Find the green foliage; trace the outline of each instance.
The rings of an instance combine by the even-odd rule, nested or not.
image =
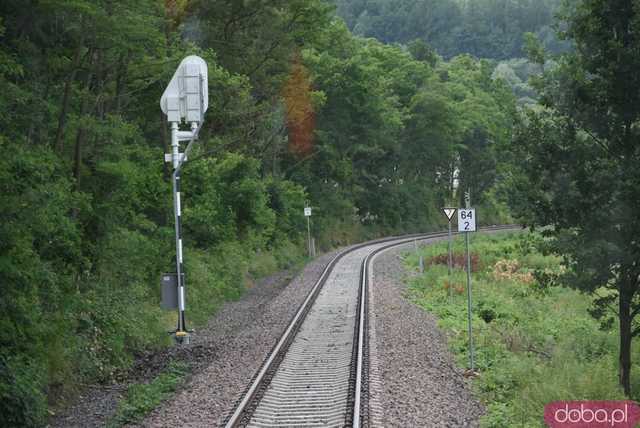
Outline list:
[[[601,331],[598,322],[586,314],[591,302],[589,297],[567,288],[553,287],[540,294],[534,272],[542,270],[556,274],[564,270],[559,257],[541,255],[531,243],[540,240],[540,235],[502,233],[497,235],[473,236],[471,251],[480,255],[481,270],[473,275],[473,296],[474,300],[473,325],[477,370],[481,373],[473,380],[474,388],[488,408],[481,425],[488,427],[521,426],[540,426],[544,406],[553,400],[622,399],[624,395],[616,380],[616,331]],[[465,289],[466,273],[457,267],[449,278],[446,265],[427,266],[426,272],[410,280],[411,296],[418,304],[438,317],[440,326],[445,330],[450,346],[461,365],[467,365],[467,314]],[[436,256],[446,254],[446,242],[424,248],[422,253],[427,261]],[[417,256],[412,253],[405,259],[412,270],[417,268]],[[463,251],[463,239],[456,238],[454,248],[455,253]]]
[[[368,37],[374,37],[386,43],[405,43],[418,39],[428,42],[445,58],[451,58],[464,52],[482,58],[505,59],[522,56],[523,40],[522,35],[527,32],[535,33],[541,36],[547,46],[555,51],[563,50],[566,46],[559,41],[552,30],[554,14],[560,4],[560,0],[476,0],[472,1],[454,0],[380,0],[368,1],[334,0],[338,13],[356,34]]]
[[[13,357],[7,358],[0,355],[0,425],[5,427],[20,426],[28,427],[39,426],[44,423],[46,415],[46,398],[42,391],[42,385],[46,382],[42,367],[38,367],[36,364]]]
[[[529,81],[536,78],[541,73],[541,65],[534,64],[525,58],[517,58],[503,61],[497,65],[492,75],[493,79],[500,80],[510,87],[518,101],[519,106],[527,106],[537,104],[538,95]]]
[[[93,210],[86,219],[90,227],[95,228],[92,232],[95,237],[102,236],[112,229],[121,226],[125,226],[144,233],[153,233],[157,231],[157,224],[163,222],[165,214],[161,208],[165,208],[167,204],[166,196],[171,190],[170,184],[163,179],[162,171],[156,161],[158,157],[162,155],[160,151],[142,146],[119,146],[120,151],[116,153],[110,153],[107,158],[97,163],[95,171],[91,181],[91,192],[95,201]]]
[[[478,221],[485,225],[515,224],[512,216],[511,211],[506,201],[507,199],[502,192],[498,188],[494,187],[482,194],[481,200],[480,204],[476,204],[479,217]]]
[[[511,203],[517,215],[533,227],[549,227],[542,232],[549,237],[551,250],[565,257],[569,269],[563,277],[564,282],[585,292],[600,294],[604,288],[606,297],[598,300],[592,313],[606,320],[610,315],[607,308],[613,305],[620,325],[620,347],[621,381],[628,395],[630,391],[631,340],[640,330],[636,329],[634,318],[640,307],[637,259],[640,254],[635,236],[640,232],[640,226],[634,215],[640,200],[640,173],[636,166],[640,158],[637,142],[640,98],[636,90],[640,77],[634,70],[640,65],[636,28],[640,25],[640,15],[636,1],[614,1],[586,0],[575,4],[567,2],[562,14],[563,30],[560,35],[575,44],[575,51],[563,55],[557,59],[557,66],[546,70],[543,76],[533,81],[541,95],[544,108],[526,111],[521,119],[510,151],[514,166],[511,170]],[[532,61],[544,63],[544,52],[531,40]]]
[[[159,311],[159,274],[172,270],[174,250],[169,176],[161,161],[167,139],[156,101],[181,58],[191,52],[204,56],[209,64],[210,92],[217,97],[208,112],[208,127],[200,133],[202,149],[184,170],[185,246],[190,305],[189,323],[203,323],[224,300],[239,297],[250,274],[261,275],[281,267],[292,267],[301,260],[297,244],[305,227],[300,214],[306,194],[303,188],[277,175],[264,180],[262,161],[250,153],[261,153],[272,137],[278,116],[273,100],[256,102],[255,92],[277,94],[277,80],[287,75],[288,52],[299,38],[318,30],[307,20],[297,23],[295,31],[287,34],[289,20],[303,9],[322,23],[323,5],[315,1],[314,11],[307,10],[303,1],[293,5],[288,18],[274,9],[266,15],[282,24],[277,29],[268,23],[263,29],[282,49],[266,52],[265,74],[248,76],[225,62],[230,53],[184,42],[172,26],[185,17],[177,11],[164,11],[157,1],[98,2],[56,0],[34,4],[9,0],[0,4],[0,147],[5,155],[0,162],[0,221],[0,359],[3,363],[0,389],[11,410],[3,411],[9,426],[43,425],[48,401],[56,406],[76,392],[79,384],[109,380],[128,367],[136,353],[168,344],[167,330],[173,327],[171,315]],[[251,255],[275,251],[274,262],[261,264],[249,273]],[[242,142],[233,152],[228,144]],[[257,134],[261,144],[249,144]]]
[[[43,394],[48,384],[47,371],[55,371],[58,363],[69,355],[64,346],[69,336],[57,321],[62,318],[69,295],[73,290],[73,272],[82,266],[84,261],[79,248],[80,230],[70,217],[70,209],[84,207],[85,200],[71,189],[71,183],[64,175],[62,165],[47,148],[34,148],[27,150],[23,147],[0,140],[2,152],[13,154],[0,160],[0,203],[3,207],[0,217],[0,326],[0,356],[2,374],[0,381],[4,407],[1,418],[7,417],[5,426],[20,425],[35,426],[42,422],[47,407]],[[50,349],[63,351],[57,355],[47,353]]]
[[[205,248],[230,240],[262,237],[263,241],[271,238],[275,225],[275,213],[268,207],[269,197],[264,183],[260,178],[258,161],[241,155],[229,153],[221,159],[209,158],[188,166],[183,175],[185,193],[193,195],[193,204],[185,203],[184,212],[185,235],[194,240],[200,247]]]
[[[174,361],[170,363],[168,367],[154,379],[148,383],[133,384],[128,389],[125,397],[120,401],[115,415],[111,418],[107,424],[108,428],[114,428],[141,421],[147,414],[170,396],[183,381],[185,377],[189,372],[189,368],[186,364]]]
[[[191,250],[190,257],[185,259],[186,265],[185,281],[189,289],[188,300],[190,318],[197,324],[204,324],[221,303],[226,300],[239,299],[245,287],[245,279],[244,275],[248,268],[248,258],[250,253],[237,242],[228,242],[207,252]]]
[[[428,63],[431,67],[435,67],[439,59],[434,49],[422,39],[416,39],[408,44],[407,47],[414,59]]]
[[[259,91],[261,96],[270,97],[277,94],[288,69],[290,53],[313,41],[322,33],[321,29],[328,24],[330,7],[322,0],[279,0],[268,2],[253,0],[239,2],[234,0],[196,1],[195,12],[198,18],[202,20],[197,37],[201,43],[214,49],[219,52],[220,62],[227,70],[249,76],[254,87]]]
[[[299,232],[304,229],[305,220],[300,214],[304,210],[306,194],[303,187],[292,182],[271,176],[267,178],[265,185],[269,197],[268,206],[274,211],[276,224],[272,240],[277,243],[285,243],[299,239]]]
[[[307,159],[293,160],[292,180],[304,183],[313,199],[323,202],[320,213],[329,212],[343,224],[353,223],[359,218],[361,224],[378,233],[392,233],[432,229],[443,219],[436,209],[446,203],[452,203],[454,176],[458,176],[462,186],[471,186],[475,202],[480,202],[499,180],[496,148],[507,143],[516,103],[507,87],[491,78],[493,65],[463,55],[447,63],[418,60],[399,47],[383,45],[375,40],[349,39],[342,24],[335,21],[328,31],[331,37],[304,51],[303,58],[311,73],[315,87],[324,94],[325,101],[317,113],[316,152]],[[414,55],[419,55],[417,49],[428,49],[418,43],[414,48]],[[323,231],[334,228],[321,222]]]
[[[102,242],[97,251],[101,256],[97,264],[95,276],[86,279],[92,283],[76,308],[77,312],[76,332],[85,339],[82,360],[85,377],[96,376],[104,381],[113,377],[117,370],[127,367],[132,360],[132,355],[136,350],[157,347],[167,335],[164,326],[157,321],[163,317],[157,303],[160,299],[157,284],[161,267],[168,262],[162,250],[167,249],[167,245],[158,245],[161,240],[148,237],[138,232],[122,229],[114,229]]]

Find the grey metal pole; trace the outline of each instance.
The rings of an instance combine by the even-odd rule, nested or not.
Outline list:
[[[418,262],[419,272],[422,273],[424,272],[424,261],[422,255],[420,255],[417,242],[417,239],[414,239],[414,247],[417,258],[418,258]]]
[[[310,258],[313,257],[312,254],[312,248],[310,232],[310,216],[307,216],[307,223],[308,241],[308,253]]]
[[[470,368],[473,372],[474,368],[474,349],[472,331],[472,300],[471,277],[471,264],[469,248],[469,232],[465,232],[466,255],[467,257],[467,289],[468,311],[468,323],[469,345],[469,352]]]
[[[467,289],[468,311],[468,324],[469,346],[469,352],[470,368],[473,373],[474,370],[474,350],[472,330],[472,294],[471,271],[471,263],[469,245],[469,232],[465,232],[465,237],[467,273]],[[470,195],[470,190],[467,190],[465,197],[465,204],[467,209],[471,208]]]
[[[451,220],[449,220],[448,225],[448,264],[449,286],[449,295],[451,301],[453,297],[452,283],[451,285],[452,265],[452,229]]]

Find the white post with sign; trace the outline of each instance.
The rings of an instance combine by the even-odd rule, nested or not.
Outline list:
[[[313,257],[312,246],[310,231],[310,218],[312,214],[312,208],[308,206],[307,205],[304,209],[304,214],[307,220],[308,241],[308,251],[309,257]]]
[[[185,314],[185,290],[183,252],[183,245],[181,232],[180,172],[183,164],[186,160],[193,143],[197,138],[204,119],[204,114],[208,107],[208,71],[206,62],[200,57],[192,55],[184,58],[178,67],[162,96],[160,102],[161,108],[171,126],[171,139],[172,153],[165,155],[165,162],[171,162],[174,169],[172,176],[175,229],[178,308],[179,314],[175,338],[178,343],[189,343],[189,334],[186,327]],[[190,131],[179,131],[179,124],[184,120],[190,127]],[[189,141],[184,153],[180,153],[180,144],[184,141]]]
[[[464,233],[465,237],[467,274],[467,293],[468,315],[468,327],[469,355],[470,369],[473,374],[474,368],[474,349],[472,333],[472,300],[471,277],[471,262],[469,246],[469,232],[476,232],[476,216],[475,209],[470,208],[470,191],[465,193],[465,202],[466,208],[458,210],[458,231]]]

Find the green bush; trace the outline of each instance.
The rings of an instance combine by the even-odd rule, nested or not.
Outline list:
[[[107,426],[113,428],[140,421],[152,410],[173,393],[178,385],[180,385],[189,371],[189,367],[185,364],[180,362],[172,362],[164,371],[149,383],[135,384],[130,386],[127,391],[126,396],[120,402],[115,415],[108,421]]]
[[[46,398],[43,392],[46,381],[45,369],[35,361],[30,362],[19,358],[8,358],[0,357],[0,427],[37,427],[44,423],[47,410]]]
[[[87,290],[73,308],[76,315],[75,324],[76,333],[82,337],[82,351],[78,357],[82,362],[82,371],[85,376],[102,380],[108,380],[119,370],[129,366],[133,357],[133,353],[141,349],[157,347],[163,343],[167,336],[163,324],[157,321],[163,319],[159,304],[159,280],[162,268],[169,260],[162,252],[168,247],[156,238],[146,236],[141,233],[117,227],[103,239],[98,249],[100,256],[96,264],[95,274],[86,278]]]
[[[69,356],[68,341],[74,334],[67,323],[66,306],[75,290],[74,273],[87,266],[87,259],[83,257],[80,240],[81,230],[69,214],[72,209],[86,207],[86,199],[74,191],[63,165],[49,149],[41,147],[27,147],[6,143],[0,137],[0,150],[11,155],[0,158],[0,294],[0,389],[2,397],[0,420],[4,418],[8,422],[2,426],[34,426],[42,422],[46,408],[45,394],[49,385],[56,387],[71,371],[71,363],[65,359]]]
[[[276,226],[272,242],[276,244],[299,239],[300,232],[305,230],[306,226],[306,220],[302,215],[305,204],[306,193],[302,187],[290,181],[278,179],[271,176],[266,179],[266,190],[269,196],[268,205],[275,214],[276,218]]]
[[[300,249],[306,248],[306,241],[299,239],[296,243],[289,241],[280,242],[278,246],[273,251],[279,268],[284,269],[291,269],[300,266],[306,258],[306,253]]]
[[[160,273],[174,270],[174,238],[171,223],[169,186],[163,177],[156,150],[133,144],[112,152],[110,147],[96,167],[94,180],[84,184],[96,200],[77,190],[63,162],[50,149],[9,144],[0,138],[0,147],[13,155],[0,159],[0,281],[0,390],[3,396],[1,426],[36,426],[44,422],[48,400],[56,405],[77,392],[80,384],[112,379],[132,364],[135,353],[168,345],[175,314],[160,311]],[[302,188],[286,181],[262,181],[258,162],[245,156],[229,154],[218,160],[195,162],[185,171],[185,256],[188,293],[188,323],[196,326],[205,322],[223,301],[240,297],[249,275],[259,277],[300,262],[303,244],[290,242],[305,224],[301,213],[304,197]]]
[[[185,233],[199,248],[208,248],[224,242],[235,240],[254,241],[255,248],[262,248],[273,236],[276,225],[276,216],[274,210],[269,207],[269,196],[265,182],[260,178],[259,164],[257,160],[239,154],[227,153],[219,159],[209,158],[190,164],[183,174],[183,191],[189,196],[189,200],[184,202],[184,223]]]
[[[476,208],[478,213],[481,213],[478,219],[480,225],[490,225],[513,224],[514,221],[507,203],[503,200],[501,200],[499,193],[496,189],[491,189],[483,194],[482,201]]]

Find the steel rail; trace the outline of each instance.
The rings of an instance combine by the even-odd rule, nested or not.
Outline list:
[[[227,422],[226,427],[230,428],[238,425],[248,405],[253,399],[262,381],[274,362],[277,356],[281,351],[287,341],[290,337],[294,328],[301,319],[306,309],[315,295],[326,279],[335,264],[346,252],[337,255],[328,263],[320,277],[305,300],[302,304],[278,342],[263,365],[240,403]]]
[[[433,233],[420,235],[419,237],[407,237],[396,240],[391,244],[374,250],[363,259],[361,270],[361,276],[359,304],[359,315],[357,323],[357,345],[356,368],[354,398],[352,424],[352,428],[360,428],[361,424],[362,403],[363,385],[363,375],[365,344],[365,336],[368,323],[366,305],[368,295],[369,277],[370,273],[369,270],[371,261],[379,254],[399,246],[405,245],[419,239],[420,240],[438,238],[447,236],[447,232],[437,232]]]
[[[368,274],[369,264],[374,256],[386,250],[418,240],[446,237],[448,232],[432,232],[379,239],[366,242],[352,246],[338,253],[325,267],[321,275],[290,322],[282,335],[257,373],[234,411],[227,419],[225,427],[229,428],[243,426],[248,423],[251,417],[252,406],[255,401],[259,401],[258,393],[268,385],[306,316],[334,268],[341,259],[350,253],[369,246],[387,243],[392,243],[379,248],[366,255],[362,262],[358,298],[358,305],[355,335],[358,339],[354,343],[352,360],[356,366],[354,379],[350,379],[350,384],[356,383],[353,389],[354,397],[348,397],[347,401],[353,404],[352,408],[347,410],[345,422],[355,428],[359,428],[361,423],[362,394],[364,391],[362,379],[364,365],[365,341],[367,321],[366,306],[366,298],[368,290]],[[487,231],[508,229],[514,226],[491,226],[480,230]]]
[[[352,428],[360,428],[361,424],[362,404],[362,395],[364,392],[362,379],[363,374],[365,347],[365,336],[368,324],[368,315],[366,311],[370,273],[370,265],[378,255],[393,248],[410,243],[419,238],[414,237],[395,241],[391,244],[374,250],[366,256],[362,263],[361,274],[361,286],[359,303],[360,307],[358,325],[357,364],[355,383],[356,383],[353,413]],[[519,226],[507,225],[482,227],[480,231],[495,231],[516,229]],[[448,236],[448,232],[436,232],[434,233],[420,235],[419,240],[423,240],[444,237]],[[459,232],[453,234],[456,236]]]

